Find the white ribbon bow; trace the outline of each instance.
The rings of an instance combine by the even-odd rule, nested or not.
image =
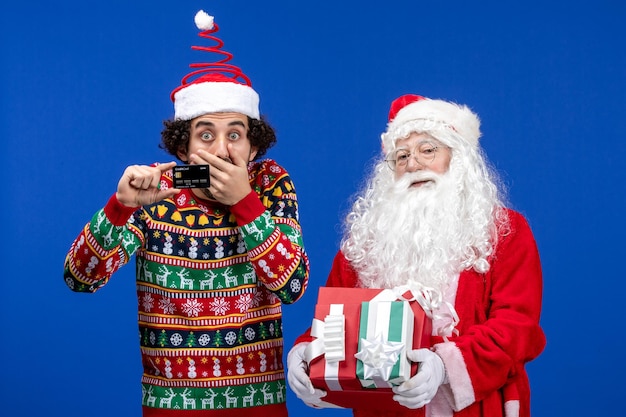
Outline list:
[[[361,350],[353,356],[363,362],[364,379],[372,379],[377,376],[388,382],[390,378],[392,370],[400,355],[405,345],[401,342],[385,341],[380,333],[374,339],[361,339]]]

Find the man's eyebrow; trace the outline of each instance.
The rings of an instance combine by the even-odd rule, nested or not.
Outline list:
[[[229,123],[229,126],[240,126],[245,128],[245,123],[244,125],[243,121],[237,120]]]
[[[196,128],[203,126],[214,127],[215,125],[213,122],[204,120],[200,120],[196,122],[195,127]],[[245,128],[245,126],[244,122],[239,120],[234,120],[236,121],[229,122],[228,126],[240,126]]]
[[[200,120],[196,122],[195,127],[196,128],[198,128],[200,126],[206,126],[213,127],[214,125],[215,124],[209,121]]]

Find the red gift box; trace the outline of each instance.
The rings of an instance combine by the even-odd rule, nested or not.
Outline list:
[[[357,376],[356,369],[357,360],[354,356],[357,352],[358,346],[361,305],[362,301],[394,301],[400,299],[413,300],[412,293],[402,293],[392,290],[332,287],[320,287],[311,334],[316,338],[306,350],[309,358],[309,375],[314,386],[326,391],[327,395],[322,398],[325,407],[360,408],[390,410],[407,410],[391,398],[395,395],[390,388],[364,388]],[[430,346],[431,322],[417,301],[411,301],[410,305],[414,315],[413,349]],[[338,337],[338,328],[346,342],[339,349],[332,341]],[[411,376],[417,372],[417,364],[413,363],[411,367]]]

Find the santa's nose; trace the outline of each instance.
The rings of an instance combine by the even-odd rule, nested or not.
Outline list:
[[[405,170],[408,172],[415,172],[424,168],[424,165],[423,165],[419,162],[417,157],[415,155],[411,154],[408,158],[408,159]]]

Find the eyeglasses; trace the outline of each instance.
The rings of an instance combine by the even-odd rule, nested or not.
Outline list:
[[[408,163],[410,158],[414,158],[417,162],[419,164],[423,166],[429,166],[434,160],[438,151],[441,147],[432,142],[426,141],[418,144],[414,151],[410,152],[406,149],[400,149],[390,152],[387,156],[385,160],[390,169],[394,171],[399,167],[405,167]]]

